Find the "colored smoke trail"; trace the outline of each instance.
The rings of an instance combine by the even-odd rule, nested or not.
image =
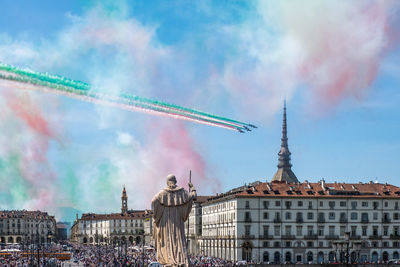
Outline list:
[[[54,75],[50,75],[46,73],[40,73],[17,68],[12,66],[0,63],[0,79],[33,86],[34,87],[25,86],[24,89],[32,89],[64,95],[74,98],[121,108],[123,109],[146,112],[151,114],[162,115],[208,125],[215,126],[232,130],[236,130],[240,132],[249,131],[249,127],[256,128],[253,125],[195,110],[163,102],[122,93],[118,95],[107,95],[93,88],[88,84],[81,82]]]

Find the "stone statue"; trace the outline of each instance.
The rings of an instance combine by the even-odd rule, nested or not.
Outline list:
[[[192,202],[197,196],[196,191],[190,181],[189,184],[190,192],[188,192],[183,188],[176,185],[177,181],[174,175],[168,175],[167,180],[167,187],[156,194],[152,201],[152,206],[154,223],[153,228],[154,239],[158,262],[166,266],[189,266],[189,261],[188,257],[186,240],[184,231],[185,227],[184,222],[187,220],[192,207]]]

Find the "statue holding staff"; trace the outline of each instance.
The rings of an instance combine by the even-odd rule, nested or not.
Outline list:
[[[189,182],[190,193],[183,188],[176,185],[177,182],[175,176],[171,174],[167,176],[167,187],[156,194],[152,201],[152,205],[154,224],[153,231],[158,262],[166,266],[176,267],[180,266],[189,267],[189,262],[184,228],[185,228],[184,222],[187,220],[192,207],[192,202],[197,196],[196,191],[192,183]]]

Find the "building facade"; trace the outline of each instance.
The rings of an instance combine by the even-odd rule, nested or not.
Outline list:
[[[56,221],[54,216],[49,216],[47,212],[19,210],[13,210],[9,211],[0,211],[0,243],[3,244],[46,244],[55,240],[56,236]]]
[[[134,244],[141,243],[144,232],[144,221],[147,216],[147,212],[143,210],[128,210],[127,199],[127,194],[124,187],[121,198],[121,212],[119,213],[102,214],[88,213],[82,214],[81,218],[75,221],[71,229],[71,241],[76,243],[85,244]]]
[[[290,263],[322,263],[339,261],[360,262],[370,262],[387,261],[391,259],[399,259],[400,247],[400,188],[392,185],[371,182],[354,184],[344,183],[327,183],[323,180],[316,183],[300,182],[291,169],[287,132],[286,105],[284,109],[281,145],[278,169],[271,182],[256,182],[207,199],[201,205],[201,231],[197,239],[200,253],[204,255],[213,256],[236,261],[243,260],[258,262]]]

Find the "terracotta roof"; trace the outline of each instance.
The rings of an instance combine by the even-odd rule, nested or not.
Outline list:
[[[195,202],[200,203],[206,202],[209,198],[212,198],[212,196],[197,196],[196,200],[195,201]]]
[[[4,211],[0,211],[0,218],[15,218],[34,219],[50,219],[54,220],[54,216],[50,216],[47,212],[37,211],[17,210],[2,210]]]
[[[142,210],[138,210],[140,211],[129,211],[126,213],[116,213],[104,214],[86,213],[82,214],[80,221],[81,220],[103,220],[118,219],[122,220],[127,219],[142,219],[146,218],[146,211]]]
[[[214,201],[221,198],[234,197],[269,197],[273,198],[280,197],[287,197],[294,198],[298,197],[302,198],[306,197],[311,198],[315,197],[322,198],[396,198],[400,199],[400,188],[396,186],[388,184],[374,183],[373,182],[367,183],[350,184],[348,183],[326,183],[323,181],[316,183],[311,183],[307,182],[301,183],[290,183],[275,181],[268,183],[263,183],[253,186],[248,186],[237,192],[229,192],[215,196],[209,199],[209,201]]]

